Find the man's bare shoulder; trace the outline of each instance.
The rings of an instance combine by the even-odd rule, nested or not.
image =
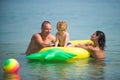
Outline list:
[[[33,34],[33,37],[40,37],[41,36],[40,33],[37,33]]]
[[[35,33],[34,35],[33,33],[31,40],[34,40],[41,39],[40,33]]]

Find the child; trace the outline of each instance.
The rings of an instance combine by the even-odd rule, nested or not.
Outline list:
[[[69,40],[69,34],[70,33],[66,32],[67,27],[67,23],[64,21],[59,21],[56,26],[56,27],[58,31],[56,34],[56,36],[55,47],[60,46],[61,47],[65,47],[70,45],[71,44]]]

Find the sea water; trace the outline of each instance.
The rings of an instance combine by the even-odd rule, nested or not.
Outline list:
[[[20,69],[19,73],[21,78],[21,80],[71,80],[119,80],[120,78],[120,70],[119,72],[120,64],[120,35],[119,37],[120,31],[120,1],[118,0],[0,0],[0,80],[2,79],[6,79],[8,77],[3,77],[4,73],[2,69],[5,60],[10,58],[14,58],[18,60],[20,64]],[[55,35],[56,31],[56,24],[59,20],[63,20],[67,22],[68,26],[68,30],[70,37],[71,40],[83,40],[90,39],[90,37],[96,30],[100,30],[104,32],[106,36],[106,46],[105,50],[106,58],[104,62],[98,62],[90,58],[77,60],[73,63],[57,63],[35,62],[29,62],[26,58],[25,52],[30,41],[31,37],[34,33],[36,33],[40,32],[40,28],[41,24],[44,20],[47,20],[51,22],[52,26],[52,34]]]

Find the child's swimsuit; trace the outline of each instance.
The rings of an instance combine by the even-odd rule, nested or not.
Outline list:
[[[70,43],[72,42],[69,42],[68,41],[67,46],[72,44]],[[62,45],[58,44],[59,47]]]

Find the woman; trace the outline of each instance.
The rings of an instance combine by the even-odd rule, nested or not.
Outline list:
[[[83,48],[89,51],[90,51],[90,52],[93,58],[94,57],[96,59],[104,59],[105,57],[105,51],[104,53],[105,44],[106,40],[105,35],[102,31],[96,31],[96,32],[92,34],[91,39],[93,42],[94,43],[88,43],[83,45],[81,44],[75,45],[75,47],[78,47]],[[91,46],[92,44],[92,48]]]

